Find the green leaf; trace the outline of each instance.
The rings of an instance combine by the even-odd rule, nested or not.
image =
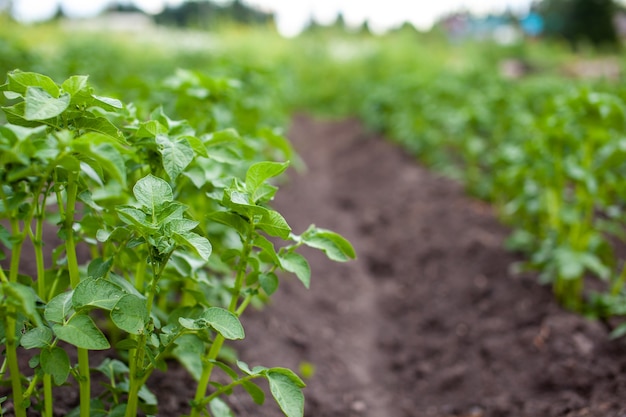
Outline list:
[[[105,358],[101,363],[96,369],[105,375],[108,379],[112,379],[117,376],[122,375],[130,371],[128,367],[124,362],[116,359]]]
[[[174,233],[185,233],[190,231],[197,227],[200,224],[197,221],[183,218],[176,218],[167,222],[167,231]]]
[[[195,153],[188,141],[184,138],[174,139],[164,135],[158,135],[156,139],[162,158],[163,166],[171,181],[175,181],[179,174],[184,171],[187,166],[192,162],[195,156]]]
[[[54,98],[43,89],[36,87],[28,87],[25,98],[24,118],[29,121],[41,121],[56,117],[65,111],[68,107],[70,103],[71,97],[69,94],[63,94],[58,98]]]
[[[24,72],[18,70],[8,73],[8,86],[9,90],[18,93],[23,96],[26,94],[29,87],[39,87],[48,93],[51,97],[58,97],[60,92],[56,83],[50,78],[41,74],[30,72]]]
[[[278,288],[279,282],[278,278],[275,273],[268,273],[266,274],[262,274],[259,276],[259,280],[261,287],[267,295],[272,295]]]
[[[151,120],[140,124],[138,129],[135,135],[138,138],[150,137],[153,138],[161,134],[167,134],[168,132],[167,127],[155,120]]]
[[[116,140],[120,144],[127,144],[121,131],[109,120],[103,117],[93,117],[84,115],[73,121],[76,128],[82,131],[95,132],[109,137]]]
[[[4,292],[8,303],[16,307],[17,311],[23,314],[38,326],[42,326],[42,321],[37,311],[37,307],[36,303],[37,297],[33,289],[31,287],[18,283],[10,282],[1,284],[0,293]]]
[[[61,86],[64,91],[68,93],[73,97],[77,95],[78,93],[83,92],[88,89],[88,76],[84,76],[74,75],[69,78],[63,82]]]
[[[582,253],[581,256],[581,260],[584,266],[603,280],[608,280],[611,274],[610,268],[603,264],[603,263],[599,257],[593,254],[589,253]]]
[[[258,189],[269,179],[277,176],[283,173],[289,165],[289,162],[280,163],[276,162],[259,162],[252,165],[247,171],[245,181],[246,189],[253,199],[253,201],[256,201],[255,195]]]
[[[183,365],[194,378],[197,382],[201,378],[203,365],[202,360],[205,349],[205,345],[203,341],[195,335],[191,334],[186,334],[176,339],[176,346],[172,352],[175,356]]]
[[[212,251],[212,247],[209,240],[195,233],[191,232],[184,233],[174,233],[173,235],[176,241],[180,244],[191,249],[201,257],[204,261],[208,261]]]
[[[195,153],[196,154],[203,157],[208,157],[208,153],[206,148],[203,142],[198,138],[194,136],[191,136],[187,135],[187,136],[182,137],[188,141],[191,147]]]
[[[212,220],[230,227],[236,230],[240,236],[247,236],[249,229],[249,223],[239,215],[234,213],[223,211],[217,211],[219,212],[214,212],[208,215],[208,219]]]
[[[89,316],[82,314],[76,314],[68,322],[63,325],[57,324],[53,325],[53,330],[58,338],[79,348],[91,350],[104,350],[110,348],[110,344],[104,335],[97,327],[94,322]]]
[[[235,143],[241,140],[239,133],[234,129],[230,128],[224,130],[215,132],[207,136],[205,143],[206,146],[213,146],[232,143]]]
[[[278,188],[274,186],[267,183],[263,183],[259,188],[258,187],[252,196],[253,201],[257,204],[268,202],[272,200],[278,190]]]
[[[225,338],[229,340],[233,340],[244,339],[245,335],[244,330],[237,316],[231,312],[225,309],[217,307],[211,307],[203,312],[201,316],[207,323]]]
[[[149,313],[146,304],[146,300],[131,294],[127,294],[122,297],[113,308],[111,312],[111,318],[114,324],[119,328],[131,334],[142,334],[149,319]]]
[[[310,287],[311,271],[310,266],[307,260],[301,255],[297,253],[293,252],[288,252],[280,256],[280,263],[282,268],[287,271],[294,273],[307,289]]]
[[[290,370],[282,368],[272,368],[267,372],[266,376],[269,382],[271,394],[274,398],[283,412],[288,417],[302,417],[304,414],[304,396],[301,389],[305,386],[301,379]]]
[[[168,183],[162,179],[149,174],[137,182],[133,188],[133,192],[135,197],[141,205],[145,207],[152,213],[156,213],[160,207],[162,207],[164,203],[173,201],[173,193],[172,189]]]
[[[261,235],[257,235],[253,242],[254,246],[261,248],[263,252],[269,256],[276,265],[282,264],[277,254],[273,243],[268,240],[268,239]]]
[[[122,109],[123,105],[121,101],[117,99],[102,96],[92,95],[93,98],[98,102],[105,105],[112,108],[115,109]]]
[[[251,370],[246,362],[240,361],[242,360],[237,360],[236,363],[239,369],[248,375],[258,375],[263,373],[264,375],[268,369],[268,368],[261,366],[256,366]]]
[[[212,417],[234,417],[234,415],[227,404],[222,400],[217,397],[210,401],[209,406],[211,413]]]
[[[222,362],[215,360],[210,362],[214,364],[217,366],[233,380],[237,380],[238,379],[238,375],[231,367],[226,364]]]
[[[127,338],[121,340],[115,344],[115,348],[119,350],[125,350],[136,349],[138,346],[138,342],[133,339]]]
[[[109,136],[96,132],[89,132],[72,141],[72,145],[73,149],[85,157],[89,158],[97,162],[98,166],[112,178],[119,182],[124,187],[126,187],[126,168],[124,158],[115,146],[110,143],[111,139]]]
[[[560,277],[566,280],[575,280],[580,278],[584,272],[584,266],[579,253],[565,247],[554,250],[554,256]]]
[[[120,216],[120,219],[124,222],[130,225],[136,226],[139,230],[143,230],[154,231],[158,230],[158,225],[153,225],[144,212],[134,207],[126,206],[122,206],[120,207],[116,207],[116,210]]]
[[[242,383],[243,388],[246,390],[253,400],[257,405],[263,405],[265,401],[265,394],[259,386],[252,382],[248,381]]]
[[[283,239],[287,239],[290,235],[291,229],[282,215],[275,211],[271,210],[266,210],[265,212],[259,220],[255,221],[255,226],[259,228],[264,231],[271,236],[278,237]]]
[[[73,310],[72,299],[73,291],[62,293],[51,299],[46,306],[44,314],[45,319],[51,322],[56,323],[62,323],[65,319]]]
[[[20,340],[20,344],[26,349],[38,348],[42,348],[47,346],[51,343],[53,336],[52,331],[47,327],[36,327],[23,334]]]
[[[50,374],[54,381],[55,385],[60,385],[64,384],[68,377],[70,372],[70,360],[68,354],[64,349],[57,347],[50,347],[52,348],[43,349],[40,354],[40,362],[42,369],[46,374]]]
[[[104,279],[87,278],[79,283],[75,288],[72,300],[73,305],[76,310],[87,307],[111,310],[124,295],[124,292],[116,285]]]
[[[167,201],[169,202],[164,202],[162,206],[157,208],[156,217],[156,223],[160,225],[167,224],[171,227],[177,227],[181,225],[173,222],[183,221],[183,215],[186,209],[186,206],[176,201]]]
[[[108,274],[113,264],[114,258],[110,258],[105,261],[101,258],[96,258],[91,261],[88,266],[88,272],[87,270],[88,277],[95,278],[93,279],[104,278]]]
[[[310,247],[322,250],[327,255],[329,259],[340,262],[343,262],[357,258],[353,247],[350,242],[338,234],[328,230],[317,228],[311,226],[301,237],[304,244]]]

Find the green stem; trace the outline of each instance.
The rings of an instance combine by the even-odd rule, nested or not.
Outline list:
[[[44,301],[48,301],[46,290],[45,268],[43,250],[43,228],[45,209],[49,188],[44,191],[41,203],[36,205],[35,212],[35,236],[33,236],[29,225],[28,229],[34,249],[37,275],[37,282],[38,296]],[[43,187],[40,185],[39,189],[43,192]]]
[[[130,373],[129,390],[125,417],[136,417],[138,408],[138,395],[139,391],[149,376],[152,369],[151,367],[144,369],[145,353],[147,338],[147,331],[138,336],[138,347],[130,352]],[[152,272],[152,280],[149,291],[146,304],[148,312],[151,312],[154,301],[158,288],[158,282],[173,252],[170,252],[167,256],[159,265],[158,271],[156,262],[151,258]],[[139,282],[143,283],[145,272],[145,268],[137,271],[140,272]]]
[[[73,228],[77,193],[78,189],[77,178],[77,173],[70,173],[68,177],[66,210],[65,215],[66,250],[67,262],[69,271],[71,288],[75,288],[80,283],[80,279]]]
[[[204,362],[203,372],[199,381],[193,403],[194,403],[190,417],[199,417],[201,409],[204,407],[203,402],[211,377],[212,371],[214,367],[213,360],[216,359],[222,347],[225,340],[221,334],[218,334],[215,338],[211,347],[206,357],[203,362]]]
[[[43,417],[53,417],[53,408],[52,385],[52,378],[50,374],[45,374],[43,382],[44,388],[44,412]]]
[[[264,375],[249,375],[222,387],[218,389],[210,395],[202,400],[202,404],[203,406],[210,403],[213,399],[223,394],[224,393],[228,392],[234,388],[245,383],[253,379],[259,378]]]
[[[26,417],[26,407],[24,406],[23,393],[23,389],[21,379],[21,375],[18,363],[17,350],[17,342],[15,336],[15,329],[16,325],[15,318],[12,317],[10,312],[5,319],[6,328],[6,355],[8,363],[11,381],[14,405],[14,412],[16,417]]]
[[[39,383],[40,378],[39,374],[36,374],[32,380],[31,380],[29,385],[25,391],[23,393],[23,398],[26,399],[30,398],[30,397]]]
[[[138,262],[135,275],[135,287],[139,292],[143,293],[144,291],[145,274],[147,266],[147,262],[145,260]]]
[[[138,348],[131,351],[130,358],[130,374],[129,389],[125,413],[125,417],[136,417],[138,408],[138,394],[141,387],[144,375],[142,370],[145,351],[146,337],[143,333],[138,339]]]
[[[32,243],[34,248],[37,274],[37,286],[38,296],[44,301],[49,301],[46,292],[45,267],[44,263],[43,246],[43,214],[41,213],[36,216],[36,227],[35,236]]]
[[[192,333],[188,331],[182,331],[169,340],[169,341],[162,351],[156,355],[155,359],[148,364],[145,369],[144,377],[142,381],[141,385],[145,384],[146,380],[154,369],[155,365],[153,364],[157,363],[171,354],[171,352],[176,345],[175,343],[181,336]]]
[[[24,240],[24,236],[21,230],[20,232],[19,220],[16,218],[11,218],[10,222],[12,235],[15,240],[13,243],[11,254],[11,258],[9,276],[9,282],[17,282],[17,279],[19,272],[21,253],[22,248]]]
[[[222,347],[225,340],[221,334],[217,334],[209,351],[203,361],[204,365],[202,374],[197,386],[196,392],[193,400],[194,406],[191,411],[190,417],[199,417],[201,411],[204,407],[203,400],[206,396],[208,387],[214,366],[213,362],[217,357]],[[250,229],[244,245],[239,263],[231,300],[228,309],[231,313],[236,313],[239,297],[245,280],[248,264],[248,260],[252,247],[251,243],[253,231],[252,225],[250,225]]]
[[[78,354],[79,376],[80,411],[80,417],[90,417],[91,387],[89,360],[89,353],[87,349],[79,348],[77,350]]]
[[[73,227],[76,205],[76,200],[78,192],[78,172],[68,172],[68,178],[66,196],[65,224],[66,242],[66,255],[71,287],[76,288],[80,282],[80,278]],[[80,396],[80,417],[90,417],[91,387],[90,371],[88,350],[81,348],[77,348],[78,356],[78,377]]]

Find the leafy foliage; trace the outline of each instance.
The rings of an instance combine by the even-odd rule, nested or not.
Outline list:
[[[294,235],[285,218],[269,206],[278,188],[273,182],[290,166],[287,159],[296,156],[286,140],[265,126],[239,112],[238,98],[230,102],[216,92],[223,87],[225,95],[237,82],[211,78],[203,74],[179,71],[168,83],[199,83],[187,103],[179,96],[179,111],[189,110],[187,120],[173,120],[156,103],[149,113],[113,98],[96,95],[86,76],[72,76],[59,85],[45,75],[32,72],[11,71],[2,89],[8,102],[3,108],[8,122],[0,127],[0,218],[8,222],[9,229],[2,227],[2,253],[10,259],[9,270],[0,269],[0,296],[1,326],[17,416],[24,416],[29,403],[41,404],[45,415],[52,415],[52,385],[62,385],[72,374],[80,384],[81,402],[77,414],[87,417],[95,408],[115,415],[136,416],[139,409],[153,415],[157,402],[144,385],[154,369],[166,369],[167,358],[178,358],[198,381],[191,416],[206,415],[207,406],[215,416],[233,414],[220,396],[229,394],[234,386],[242,385],[259,404],[263,392],[250,380],[265,377],[277,402],[288,417],[303,416],[302,380],[284,368],[259,368],[240,375],[219,356],[224,340],[244,340],[245,332],[238,318],[255,298],[263,300],[277,290],[280,271],[292,272],[308,287],[311,277],[307,261],[295,251],[303,244],[324,250],[332,260],[346,261],[356,256],[350,244],[336,233],[313,227],[300,236]],[[117,349],[127,351],[128,363],[106,361],[98,369],[112,380],[105,400],[91,398],[89,351],[109,349],[113,338]],[[44,265],[44,222],[55,218],[63,244],[52,249],[54,264]],[[17,345],[40,351],[33,378],[22,378],[17,359]],[[32,278],[20,274],[21,249],[27,239],[34,245],[37,274]],[[224,387],[210,380],[215,365],[226,371],[233,381]],[[72,364],[60,340],[78,348],[78,365]],[[88,245],[92,259],[77,259],[76,244]],[[222,120],[205,117],[211,106],[219,106]],[[278,249],[266,236],[282,239],[284,246]],[[103,322],[94,320],[94,309],[109,318]],[[235,121],[242,133],[225,124]],[[209,394],[209,383],[217,387]],[[209,85],[206,95],[199,90]],[[212,96],[208,102],[195,101]],[[263,160],[270,155],[277,160]]]

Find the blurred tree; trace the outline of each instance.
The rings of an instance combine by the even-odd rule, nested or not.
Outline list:
[[[200,29],[211,29],[216,27],[225,22],[234,22],[249,25],[274,25],[275,21],[274,14],[265,12],[249,6],[240,0],[236,0],[223,4],[222,2],[218,3],[210,0],[187,0],[175,7],[168,6],[163,12],[155,16],[155,21],[160,24],[199,28]]]
[[[340,30],[345,30],[346,28],[345,18],[344,17],[342,12],[341,11],[337,13],[337,16],[333,25],[331,25]]]
[[[319,31],[324,27],[314,18],[316,17],[312,14],[311,14],[308,21],[303,30],[302,33],[314,33]]]
[[[358,32],[363,35],[371,35],[372,33],[370,28],[369,21],[368,19],[365,19],[361,25]]]
[[[617,9],[616,0],[542,0],[534,5],[534,9],[543,17],[545,24],[545,34],[550,37],[558,37],[565,38],[575,50],[580,42],[589,42],[595,46],[609,46],[616,47],[619,43],[616,29],[612,19]]]

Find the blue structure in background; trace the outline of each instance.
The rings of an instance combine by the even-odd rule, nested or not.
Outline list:
[[[544,28],[544,22],[542,17],[536,13],[532,12],[527,15],[527,16],[520,20],[520,25],[525,34],[534,37],[539,36],[543,32]]]

